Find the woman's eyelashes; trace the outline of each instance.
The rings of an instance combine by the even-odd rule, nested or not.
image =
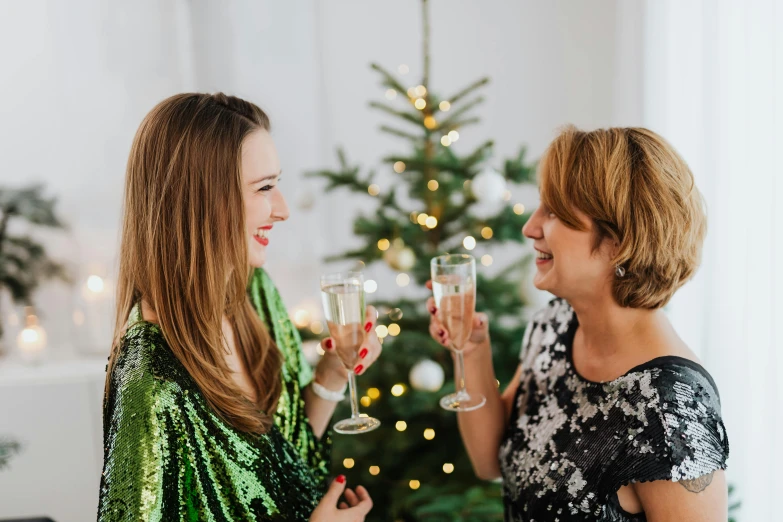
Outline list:
[[[276,185],[267,185],[265,186],[260,188],[257,192],[266,192],[270,191],[276,187]]]

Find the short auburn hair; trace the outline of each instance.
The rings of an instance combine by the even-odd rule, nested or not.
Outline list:
[[[576,214],[575,208],[590,218],[594,224],[595,234],[594,253],[606,237],[620,245],[613,263],[626,269],[625,277],[614,279],[612,290],[615,300],[623,307],[656,309],[664,306],[681,286],[692,277],[699,265],[707,224],[704,200],[696,186],[690,169],[675,149],[656,133],[644,128],[609,128],[586,132],[569,125],[551,143],[541,161],[539,171],[541,201],[568,227],[578,230],[587,230]]]

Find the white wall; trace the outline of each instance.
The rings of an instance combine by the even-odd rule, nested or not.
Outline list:
[[[110,277],[116,264],[117,237],[125,162],[133,135],[144,114],[158,101],[181,90],[222,91],[246,97],[269,111],[285,175],[282,185],[292,207],[291,221],[277,229],[268,266],[290,306],[316,302],[316,282],[324,255],[340,252],[353,245],[352,220],[358,209],[372,207],[372,200],[323,193],[317,181],[303,179],[302,171],[335,164],[334,147],[343,144],[352,160],[376,168],[382,155],[405,150],[401,143],[376,131],[385,118],[366,107],[370,99],[382,99],[383,91],[368,64],[374,60],[393,70],[402,62],[411,67],[404,83],[416,85],[421,72],[419,3],[415,0],[389,2],[302,0],[282,2],[242,0],[228,4],[198,0],[124,2],[31,0],[26,2],[0,2],[0,186],[14,186],[35,179],[46,183],[50,194],[60,197],[60,211],[73,228],[69,235],[44,236],[51,253],[74,264],[81,281],[92,272]],[[618,0],[570,1],[432,0],[432,88],[446,96],[484,74],[493,79],[484,92],[488,100],[477,112],[484,122],[463,132],[455,148],[460,153],[488,138],[496,139],[495,167],[526,142],[533,158],[540,154],[559,126],[570,122],[586,128],[640,123],[642,107],[641,9]],[[110,302],[86,304],[79,290],[52,283],[39,292],[40,317],[50,336],[50,358],[65,357],[88,345],[105,357],[111,325]],[[95,499],[74,493],[69,504],[51,512],[59,522],[92,518]],[[30,514],[40,506],[14,506],[0,501],[0,516]],[[498,266],[516,259],[519,249],[493,251]],[[74,305],[88,311],[87,323],[79,328],[71,321]],[[375,268],[383,293],[392,287],[387,269]],[[535,191],[515,191],[514,197],[533,208]],[[99,422],[83,426],[83,439],[99,437]],[[388,188],[395,180],[392,171],[380,169],[379,184]],[[312,211],[302,211],[298,203],[308,194],[316,200]],[[6,472],[0,475],[6,493],[16,481]],[[0,415],[0,434],[15,431]],[[33,466],[10,473],[40,474]],[[5,301],[0,313],[6,321],[10,309]],[[12,394],[2,394],[0,401],[14,400]]]

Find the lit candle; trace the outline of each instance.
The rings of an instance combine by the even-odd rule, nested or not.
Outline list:
[[[25,327],[19,334],[17,338],[17,345],[20,351],[21,358],[26,362],[33,363],[37,363],[42,359],[44,350],[46,346],[46,334],[44,329],[37,323],[37,317],[30,312],[26,313],[26,323]]]

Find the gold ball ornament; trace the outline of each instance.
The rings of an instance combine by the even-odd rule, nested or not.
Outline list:
[[[414,252],[411,248],[394,244],[389,249],[384,252],[383,257],[384,261],[393,269],[399,271],[408,271],[413,268],[416,262],[416,256]]]

